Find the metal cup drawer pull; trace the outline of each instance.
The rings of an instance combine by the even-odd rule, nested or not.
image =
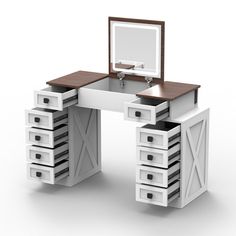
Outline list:
[[[153,137],[151,136],[147,136],[147,141],[149,142],[153,142]]]
[[[153,194],[151,193],[147,193],[147,197],[148,199],[152,199],[153,198]]]
[[[38,135],[36,135],[35,138],[36,141],[40,141],[41,139],[42,138]]]
[[[39,177],[43,176],[42,175],[42,173],[40,172],[36,172],[36,176]]]
[[[48,104],[50,100],[48,99],[50,98],[43,98],[43,102],[46,104]]]
[[[139,111],[135,111],[135,117],[141,117],[141,112]]]
[[[147,156],[147,160],[152,161],[153,159],[153,155],[148,154]]]
[[[34,122],[39,123],[40,122],[40,118],[39,117],[35,117],[34,120]]]
[[[41,157],[42,155],[37,153],[35,156],[36,159],[41,159]]]
[[[153,179],[153,175],[151,174],[147,174],[147,178],[148,180],[152,180]]]

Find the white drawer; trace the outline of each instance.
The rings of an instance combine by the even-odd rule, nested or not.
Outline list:
[[[35,107],[44,108],[63,111],[62,110],[65,108],[78,103],[78,94],[77,89],[72,89],[61,87],[54,86],[50,86],[40,91],[35,91],[34,96],[34,101]]]
[[[69,144],[67,143],[62,143],[62,144],[53,149],[35,146],[28,146],[26,147],[27,157],[27,161],[39,164],[51,166],[55,166],[55,164],[69,157]]]
[[[57,145],[68,140],[68,126],[66,125],[60,125],[62,126],[58,126],[55,130],[51,131],[52,130],[45,130],[37,128],[26,128],[26,142],[29,144],[37,145],[38,146],[42,146],[46,147],[53,148]]]
[[[178,142],[177,144],[171,147],[167,150],[163,150],[154,148],[143,147],[141,146],[137,146],[136,150],[137,152],[137,163],[140,164],[154,166],[164,168],[168,168],[169,165],[176,161],[180,159],[180,145]]]
[[[38,164],[28,164],[27,167],[27,175],[29,179],[50,184],[54,184],[58,182],[60,180],[68,176],[69,174],[69,162],[65,160],[63,160],[54,167],[43,166]]]
[[[27,110],[26,111],[25,116],[26,120],[26,124],[27,126],[31,126],[39,128],[47,129],[51,129],[51,130],[60,125],[68,122],[68,111],[69,110],[65,109],[62,111],[58,111],[40,108],[33,108],[35,109]]]
[[[167,207],[169,203],[180,196],[179,194],[180,190],[180,185],[179,181],[177,181],[167,188],[168,189],[156,187],[140,184],[136,184],[136,201],[152,204],[156,205],[163,206]]]
[[[136,131],[137,137],[137,145],[150,147],[154,148],[167,149],[174,144],[178,142],[180,142],[180,124],[169,122],[164,121],[160,121],[155,124],[157,125],[151,125],[149,124],[142,127],[137,127],[137,133]]]
[[[130,102],[125,102],[124,108],[125,106],[124,115],[124,119],[139,122],[147,123],[152,124],[156,124],[156,122],[163,119],[168,117],[169,115],[169,105],[167,101],[155,100],[147,99],[143,98],[139,98],[135,100]]]
[[[141,166],[137,166],[136,169],[136,182],[141,183],[167,188],[169,184],[178,179],[179,179],[180,175],[180,165],[178,161],[177,163],[173,164],[174,165],[167,169],[156,168],[158,167]]]

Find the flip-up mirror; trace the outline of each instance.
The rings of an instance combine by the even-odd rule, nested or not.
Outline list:
[[[150,77],[157,80],[164,80],[164,21],[156,21],[144,20],[121,18],[109,17],[109,74],[115,74],[121,72],[128,75],[132,75],[144,77]]]

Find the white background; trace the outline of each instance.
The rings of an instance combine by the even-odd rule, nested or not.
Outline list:
[[[236,142],[236,82],[236,29],[235,25],[236,19],[234,1],[186,1],[170,1],[166,0],[142,1],[121,0],[104,2],[100,0],[94,1],[64,1],[58,0],[23,1],[0,0],[0,98],[1,108],[0,123],[1,127],[0,138],[1,151],[0,176],[1,183],[0,202],[0,235],[38,235],[42,236],[51,235],[196,235],[236,235],[236,156],[235,152]],[[160,20],[166,21],[166,41],[165,80],[202,84],[199,94],[199,104],[211,107],[210,132],[209,191],[183,209],[162,208],[135,202],[135,128],[137,124],[123,120],[122,114],[107,112],[102,113],[102,130],[103,172],[80,184],[71,188],[37,184],[26,180],[24,109],[33,107],[33,91],[44,87],[47,81],[80,69],[101,72],[108,72],[107,16],[114,16]]]

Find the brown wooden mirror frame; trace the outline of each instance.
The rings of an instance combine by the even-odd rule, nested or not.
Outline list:
[[[110,29],[112,20],[113,21],[117,21],[131,23],[140,23],[145,24],[160,25],[161,27],[161,67],[160,78],[153,78],[153,83],[162,83],[164,80],[164,59],[165,33],[165,22],[163,21],[146,20],[142,19],[123,18],[117,17],[108,17],[108,60],[109,76],[115,78],[113,77],[117,77],[117,72],[112,71],[111,60],[111,41],[110,43],[111,38],[110,33],[111,33],[111,29]],[[134,75],[127,75],[126,73],[125,78],[131,80],[144,81],[144,76]]]

